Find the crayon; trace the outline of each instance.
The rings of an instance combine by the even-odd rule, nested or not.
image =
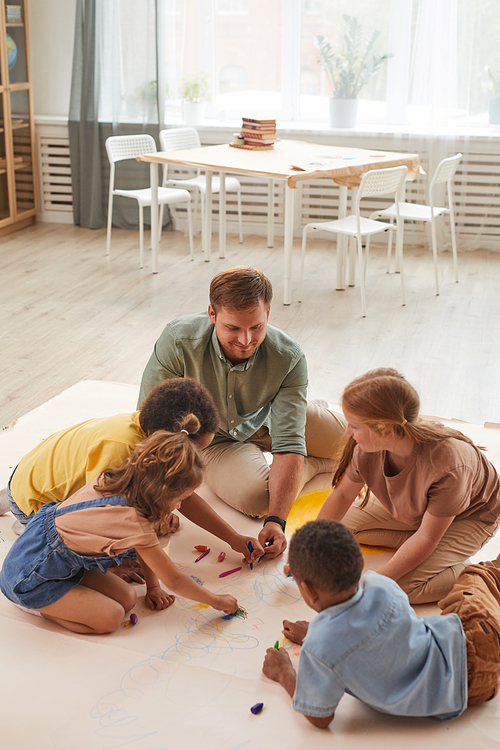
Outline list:
[[[197,557],[194,562],[196,562],[195,563],[199,561],[211,552],[210,548],[208,548]]]
[[[250,540],[247,545],[250,553],[252,553],[253,549],[252,543]],[[254,563],[250,562],[250,570],[253,570],[253,564]]]
[[[224,577],[236,572],[240,571],[242,569],[241,565],[240,567],[235,568],[228,571],[222,572],[224,573],[219,574],[219,577]]]

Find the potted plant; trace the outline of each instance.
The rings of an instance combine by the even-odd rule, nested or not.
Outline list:
[[[206,103],[210,98],[210,92],[207,74],[200,72],[190,76],[186,76],[183,81],[182,92],[183,104],[182,102],[183,116],[186,124],[193,125],[198,125],[202,124],[205,114]]]
[[[370,78],[376,74],[383,64],[391,55],[377,55],[373,53],[373,48],[381,31],[375,30],[368,34],[364,34],[362,27],[357,18],[344,14],[344,27],[338,51],[334,50],[324,36],[316,35],[314,41],[320,55],[318,59],[326,74],[331,87],[333,96],[330,100],[330,121],[331,127],[355,127],[358,102],[357,98],[360,91]]]
[[[500,125],[500,74],[488,67],[488,75],[493,87],[493,98],[489,102],[489,124]]]

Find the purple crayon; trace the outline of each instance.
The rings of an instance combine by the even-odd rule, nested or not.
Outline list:
[[[219,577],[224,577],[236,572],[242,570],[242,566],[235,568],[228,571],[222,572],[224,573],[219,574]]]
[[[211,552],[210,548],[209,548],[201,554],[195,559],[195,563],[199,561]]]

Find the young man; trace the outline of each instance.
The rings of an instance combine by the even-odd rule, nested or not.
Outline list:
[[[169,323],[158,340],[143,375],[139,404],[153,387],[166,378],[191,377],[202,383],[212,394],[221,419],[219,429],[211,445],[203,451],[207,468],[207,484],[224,501],[249,516],[258,517],[266,516],[259,539],[269,558],[281,554],[286,547],[285,524],[291,505],[305,483],[318,473],[333,469],[332,457],[344,435],[344,417],[306,400],[307,364],[301,348],[288,334],[268,324],[272,294],[272,282],[260,271],[246,266],[236,266],[216,275],[210,284],[210,302],[207,313],[184,316]],[[264,450],[273,453],[273,460],[270,468],[263,454]]]
[[[319,614],[312,623],[284,621],[284,634],[291,640],[302,645],[297,675],[285,649],[268,649],[263,666],[263,674],[282,685],[293,699],[293,707],[317,727],[326,728],[332,720],[339,701],[346,692],[383,713],[416,717],[433,716],[440,719],[451,719],[461,714],[467,706],[487,701],[497,695],[500,670],[500,561],[470,565],[461,574],[451,592],[439,604],[443,614],[418,618],[401,588],[391,579],[369,570],[360,581],[363,564],[360,548],[352,533],[340,523],[330,520],[318,520],[306,524],[295,533],[290,543],[289,568],[306,603]]]

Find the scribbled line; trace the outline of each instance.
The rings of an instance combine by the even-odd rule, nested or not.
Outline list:
[[[263,602],[266,606],[273,607],[283,607],[283,605],[292,605],[301,599],[300,593],[289,590],[287,581],[282,571],[275,565],[272,571],[267,570],[268,566],[264,569],[263,574],[255,579],[253,586],[255,595],[258,601]]]
[[[214,658],[238,650],[250,650],[259,647],[260,641],[255,636],[242,632],[235,632],[234,625],[235,621],[222,621],[220,614],[207,610],[206,606],[178,598],[177,603],[187,611],[183,622],[184,630],[177,633],[172,644],[164,651],[153,655],[133,666],[121,679],[119,688],[100,698],[89,714],[98,724],[95,735],[120,742],[120,747],[137,742],[158,732],[140,732],[139,725],[145,719],[139,715],[141,699],[146,697],[146,691],[162,677],[168,676],[176,663],[184,662],[210,655]],[[269,564],[261,567],[261,573],[252,581],[256,601],[271,607],[290,606],[301,599],[297,592],[288,590],[287,582],[278,566]],[[251,610],[256,606],[250,594],[244,593],[243,598],[247,607]],[[250,743],[244,742],[234,746],[233,750],[238,750]],[[135,724],[136,734],[132,733]]]

